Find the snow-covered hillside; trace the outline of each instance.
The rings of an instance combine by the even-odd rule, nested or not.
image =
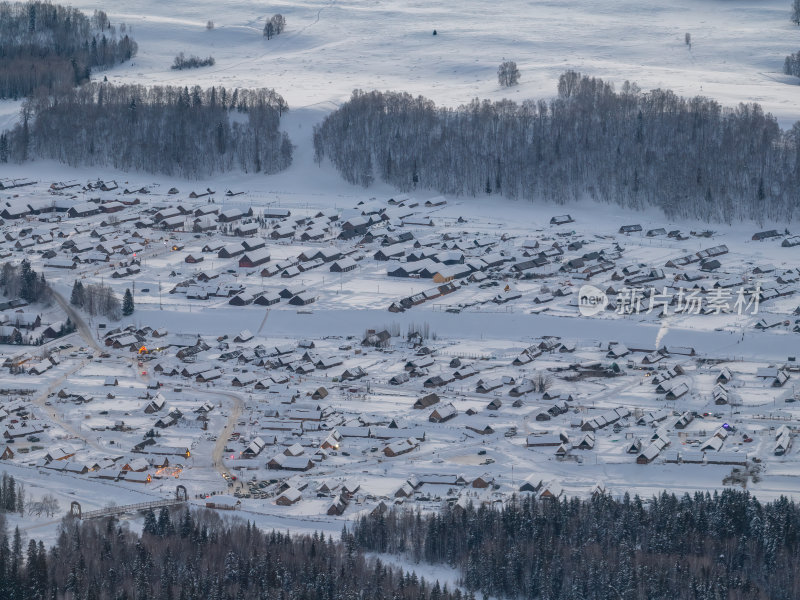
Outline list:
[[[128,22],[140,46],[137,58],[109,73],[109,80],[140,83],[193,83],[232,86],[267,86],[276,88],[294,108],[343,101],[353,89],[395,89],[428,96],[438,103],[458,105],[476,97],[524,99],[553,96],[558,75],[570,68],[615,82],[636,81],[643,89],[670,88],[683,95],[707,95],[729,105],[757,100],[785,126],[797,120],[796,82],[782,74],[783,58],[800,46],[800,30],[789,21],[790,3],[786,0],[753,2],[718,0],[677,0],[673,2],[575,0],[432,3],[419,1],[315,0],[268,4],[253,1],[170,3],[147,1],[110,5],[82,0],[74,5],[89,13],[98,8],[106,10],[114,23]],[[216,66],[177,74],[169,67],[178,51],[216,58]],[[517,61],[522,74],[521,84],[509,91],[499,88],[495,71],[503,58]],[[269,41],[261,35],[266,18],[277,12],[287,19],[287,31]],[[206,30],[207,20],[214,20],[215,30]],[[685,33],[691,33],[691,48],[685,44]]]

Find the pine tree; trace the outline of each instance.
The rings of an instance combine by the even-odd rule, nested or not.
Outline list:
[[[18,527],[15,527],[12,544],[9,571],[7,575],[7,589],[8,595],[5,597],[14,598],[22,598],[22,585],[20,572],[23,570],[23,553],[21,535]]]
[[[134,300],[131,292],[128,287],[125,292],[123,300],[122,313],[125,316],[130,316],[134,311]]]
[[[155,514],[152,509],[148,509],[148,510],[145,514],[143,529],[143,532],[153,535],[157,535],[157,523]]]
[[[24,486],[21,482],[17,488],[16,501],[14,510],[20,514],[20,516],[24,516],[25,506],[25,490]]]
[[[23,123],[22,125],[19,143],[19,155],[18,157],[20,162],[24,162],[28,160],[28,155],[30,143],[30,131],[27,112],[23,112]]]
[[[73,285],[70,301],[71,305],[79,307],[83,307],[85,302],[85,293],[83,284],[80,280],[76,280]]]
[[[29,262],[26,258],[21,264],[21,269],[22,285],[20,294],[23,299],[29,302],[34,302],[38,299],[37,288],[37,278],[36,273],[32,269]]]
[[[36,541],[32,538],[28,544],[26,556],[26,570],[27,580],[26,584],[27,592],[27,597],[33,598],[40,597],[41,590],[37,572],[38,564],[38,553]]]
[[[9,493],[9,477],[6,472],[3,472],[2,477],[0,481],[0,512],[6,512],[7,508],[7,500]]]
[[[172,535],[174,532],[173,526],[171,521],[169,511],[166,507],[161,507],[156,525],[156,531],[158,535],[163,537]]]
[[[6,512],[14,512],[16,509],[16,482],[13,476],[9,476],[7,482],[6,491],[4,499],[4,508]]]
[[[193,528],[193,522],[190,511],[186,509],[183,516],[180,527],[180,536],[183,538],[187,538],[192,534]]]
[[[217,150],[220,155],[225,154],[226,150],[226,136],[224,124],[220,121],[217,125],[216,130],[216,136]]]

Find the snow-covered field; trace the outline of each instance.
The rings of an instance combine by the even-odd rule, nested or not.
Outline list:
[[[683,95],[707,95],[727,105],[757,101],[787,124],[796,121],[796,84],[782,73],[783,60],[800,42],[800,30],[789,21],[790,6],[783,0],[756,2],[717,0],[658,2],[576,0],[439,3],[416,1],[329,1],[303,0],[270,5],[244,1],[173,3],[143,2],[112,6],[80,1],[73,5],[88,12],[103,7],[113,21],[130,24],[141,49],[132,63],[109,72],[109,80],[131,83],[173,83],[248,87],[269,86],[281,92],[293,108],[333,105],[347,98],[353,89],[395,89],[426,95],[438,103],[457,106],[476,97],[524,99],[553,96],[558,75],[571,68],[618,83],[636,81],[643,89],[670,88]],[[212,54],[218,63],[214,67],[176,74],[168,68],[179,51],[205,56]],[[521,85],[509,91],[498,88],[496,68],[503,59],[515,60],[522,73]],[[268,41],[261,35],[266,16],[281,12],[289,23],[284,33]],[[691,49],[684,42],[686,32],[691,33]],[[214,20],[215,30],[206,30],[206,21]]]
[[[342,521],[394,499],[409,479],[463,477],[463,483],[426,483],[405,501],[436,509],[444,501],[495,501],[517,491],[526,477],[586,497],[597,483],[613,494],[720,489],[732,465],[666,463],[664,459],[707,442],[724,422],[739,429],[723,442],[726,455],[749,458],[748,488],[764,498],[800,494],[797,449],[775,457],[775,430],[797,419],[793,404],[799,334],[794,332],[798,285],[775,280],[797,271],[799,247],[780,246],[789,223],[718,225],[711,239],[688,234],[707,226],[689,222],[667,223],[655,210],[633,214],[590,203],[556,207],[497,199],[449,198],[443,207],[424,208],[432,194],[419,193],[404,204],[416,218],[432,218],[434,227],[404,224],[387,199],[401,197],[382,183],[366,190],[345,184],[330,166],[313,163],[311,128],[357,88],[405,90],[453,107],[478,97],[523,99],[554,96],[557,77],[569,68],[616,82],[634,81],[644,89],[670,88],[682,95],[708,95],[727,105],[757,100],[787,128],[798,119],[796,82],[781,73],[784,56],[797,50],[800,30],[789,22],[789,2],[680,1],[665,3],[578,1],[481,3],[472,0],[453,5],[412,2],[297,2],[267,6],[253,2],[136,3],[110,6],[76,2],[77,9],[106,9],[113,22],[127,22],[140,46],[137,58],[106,73],[110,82],[275,88],[290,104],[283,125],[297,147],[293,166],[275,177],[230,173],[202,183],[100,169],[69,169],[49,161],[0,167],[0,178],[31,178],[40,184],[2,195],[7,203],[54,197],[78,204],[98,196],[103,202],[128,198],[117,191],[80,190],[97,178],[153,192],[119,214],[145,217],[164,207],[203,208],[208,199],[189,200],[189,191],[213,187],[219,208],[289,209],[294,219],[332,210],[339,218],[319,241],[301,241],[302,225],[287,240],[272,240],[272,223],[259,227],[274,263],[321,249],[334,249],[359,259],[357,269],[340,275],[322,265],[292,278],[270,277],[201,249],[208,242],[239,243],[238,237],[164,231],[153,224],[110,226],[103,243],[139,244],[140,274],[112,277],[132,257],[115,246],[107,263],[83,263],[74,271],[48,267],[42,251],[70,257],[63,240],[99,243],[90,233],[104,216],[64,219],[28,258],[66,298],[75,279],[135,290],[137,311],[120,323],[87,318],[90,330],[48,343],[61,360],[43,375],[1,373],[6,409],[20,403],[45,427],[38,442],[25,437],[10,445],[17,455],[0,466],[24,483],[30,497],[56,493],[64,511],[74,499],[86,510],[168,497],[180,482],[197,505],[206,494],[249,490],[228,484],[223,474],[263,483],[264,498],[242,498],[241,513],[261,525],[339,532]],[[734,277],[744,285],[761,280],[787,294],[765,301],[759,316],[713,315],[659,319],[653,315],[580,317],[569,295],[537,302],[550,289],[576,290],[582,282],[578,269],[549,272],[545,279],[515,279],[506,269],[495,270],[496,288],[472,282],[447,295],[397,314],[386,311],[390,304],[432,288],[431,279],[387,277],[386,270],[406,262],[373,260],[382,243],[336,239],[343,221],[357,217],[372,201],[391,213],[386,234],[409,232],[426,248],[487,238],[493,251],[521,259],[524,240],[535,239],[544,247],[583,241],[552,266],[594,251],[620,254],[613,271],[662,268],[668,260],[723,244],[728,248],[720,269],[701,278],[706,285]],[[267,461],[297,442],[312,456],[337,427],[386,427],[393,419],[426,437],[412,453],[386,458],[387,439],[347,437],[305,474],[267,469]],[[171,460],[170,469],[149,466],[150,484],[93,477],[104,464],[137,459],[131,448],[173,408],[191,417],[161,430],[158,444],[190,449],[190,456]],[[169,290],[203,272],[250,293],[308,290],[316,300],[302,311],[283,300],[275,306],[231,306],[226,295],[199,301]],[[389,382],[420,349],[395,336],[387,352],[359,346],[368,328],[406,333],[411,325],[431,327],[435,363],[424,376],[393,387]],[[303,339],[314,341],[318,355],[341,357],[343,365],[298,376],[293,368],[220,358],[227,349],[246,352],[288,344],[297,363]],[[569,413],[538,422],[536,416],[560,400],[529,392],[515,408],[508,383],[489,395],[476,392],[477,379],[527,378],[547,372],[572,396]],[[411,408],[428,376],[450,374],[450,359],[460,356],[482,373],[436,391],[459,412],[447,423],[429,423],[430,411]],[[693,346],[697,359],[671,354],[662,364],[683,366],[690,393],[669,403],[650,386],[643,359],[663,346]],[[166,340],[146,339],[150,347],[166,346],[141,364],[127,348],[93,348],[113,326],[166,330]],[[174,357],[189,337],[210,344],[197,360],[224,372],[212,383],[152,372],[158,362],[192,367]],[[647,446],[656,427],[635,423],[642,415],[666,409],[669,446],[653,464],[641,465],[624,448],[638,438]],[[286,434],[262,428],[272,413],[325,407],[324,427]],[[632,411],[619,430],[599,429],[593,449],[572,449],[582,436],[572,424],[618,407]],[[625,375],[564,380],[562,369],[597,362],[609,368],[608,343],[622,342],[634,352],[617,360]],[[26,255],[13,245],[43,223],[33,217],[5,222],[3,247],[15,261]],[[546,354],[523,366],[510,361],[545,336],[559,336],[574,352]],[[567,459],[555,457],[555,448],[526,447],[529,434],[567,432]],[[44,455],[62,449],[94,470],[84,474],[55,472]],[[515,59],[522,73],[521,85],[508,91],[497,87],[496,68],[502,59]],[[215,67],[178,72],[169,69],[176,53],[215,56]],[[732,401],[720,408],[710,396],[723,365],[733,371]],[[268,42],[261,34],[265,17],[278,11],[288,19],[286,32]],[[281,439],[254,459],[242,460],[239,453],[267,431]],[[344,486],[360,486],[342,516],[324,515]],[[281,481],[302,488],[302,500],[290,507],[276,504]],[[4,358],[23,352],[28,366],[46,358],[40,347],[2,346]],[[262,380],[273,375],[290,378],[265,390],[233,386],[233,378]],[[774,388],[756,370],[786,366],[790,381]],[[14,122],[20,103],[0,102],[0,128]],[[360,365],[369,377],[345,386],[332,379]],[[56,305],[36,308],[44,325],[66,318]],[[672,425],[685,412],[710,413],[679,432]],[[79,188],[51,197],[46,187],[59,180],[80,183]],[[25,518],[23,527],[52,532],[53,519]],[[753,242],[752,233],[772,227],[782,234],[775,241]],[[625,285],[608,272],[590,280],[601,288]],[[213,405],[204,431],[193,416],[205,401]],[[685,240],[643,234],[659,227],[683,232]],[[152,414],[143,410],[158,390],[167,408]],[[570,212],[576,223],[552,228],[550,217]],[[86,404],[53,396],[60,390],[93,398]],[[618,235],[620,225],[641,223],[643,233]],[[491,422],[493,433],[482,436],[466,428]],[[754,328],[760,318],[782,322],[765,332]],[[498,488],[470,487],[484,473]],[[312,403],[310,394],[323,385],[331,395]],[[494,296],[519,292],[520,299],[494,304]],[[676,268],[654,285],[673,285]],[[250,341],[232,341],[244,329],[255,335]],[[203,263],[185,263],[188,254],[204,254]],[[466,259],[480,258],[483,250],[465,249]],[[503,403],[495,412],[485,406],[496,397]],[[146,388],[156,378],[163,384],[159,390]],[[245,193],[225,199],[227,189]]]

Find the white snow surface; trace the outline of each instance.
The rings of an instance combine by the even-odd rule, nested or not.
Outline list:
[[[800,44],[800,30],[789,21],[789,5],[785,0],[743,1],[714,0],[636,1],[575,0],[478,2],[473,0],[457,3],[392,0],[308,0],[268,4],[250,1],[164,3],[144,1],[110,5],[80,0],[72,5],[89,13],[98,7],[107,11],[113,23],[126,22],[140,45],[138,57],[108,73],[110,81],[145,84],[153,83],[219,85],[234,87],[275,87],[293,108],[334,105],[346,99],[353,89],[394,89],[427,96],[441,104],[456,106],[476,98],[520,100],[553,96],[558,75],[570,68],[614,82],[635,81],[644,89],[669,88],[682,95],[712,97],[727,105],[757,101],[787,124],[797,120],[796,80],[782,74],[783,59]],[[215,67],[174,73],[169,67],[179,51],[216,58]],[[503,59],[515,60],[522,74],[520,85],[510,90],[498,87],[496,69]],[[288,24],[284,33],[268,41],[262,34],[266,17],[281,12]],[[691,33],[691,46],[685,45],[684,34]],[[216,23],[213,30],[205,29],[208,19]]]

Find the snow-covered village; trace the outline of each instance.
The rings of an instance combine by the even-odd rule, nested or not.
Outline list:
[[[0,598],[110,599],[391,598],[415,599],[798,598],[800,505],[800,227],[797,222],[800,140],[796,99],[800,2],[680,2],[675,6],[564,2],[494,7],[305,1],[272,7],[200,2],[171,7],[62,6],[34,1],[0,7]],[[473,29],[493,17],[510,37],[504,40]]]
[[[2,209],[5,258],[18,257],[51,288],[49,304],[10,298],[3,310],[3,459],[8,465],[46,477],[43,486],[75,486],[74,500],[82,511],[170,496],[179,485],[192,497],[262,515],[348,518],[396,504],[494,503],[520,492],[559,496],[610,492],[743,487],[768,498],[790,491],[797,462],[792,448],[800,365],[794,355],[800,330],[800,274],[795,265],[797,235],[738,227],[732,232],[670,230],[655,223],[605,223],[582,213],[556,215],[515,229],[515,222],[441,198],[368,198],[348,207],[326,209],[283,201],[264,208],[264,199],[227,190],[178,190],[100,181],[80,183],[15,182]],[[607,297],[602,312],[584,316],[579,293],[591,285]],[[107,288],[118,299],[130,292],[132,306],[104,307],[99,299]]]

